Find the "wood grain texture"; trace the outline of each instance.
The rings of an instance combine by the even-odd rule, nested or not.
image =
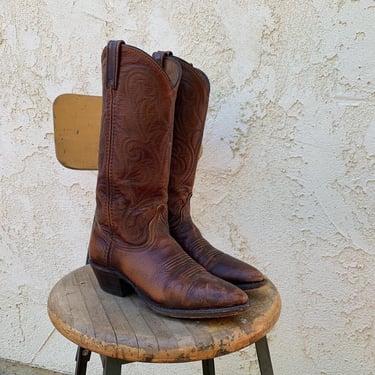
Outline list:
[[[57,330],[70,340],[80,346],[103,355],[128,361],[167,363],[185,362],[212,358],[239,350],[255,342],[269,332],[279,317],[281,306],[280,296],[270,280],[262,287],[249,292],[252,307],[249,311],[230,318],[193,320],[168,318],[158,315],[149,310],[136,295],[123,298],[114,296],[102,291],[90,266],[84,266],[68,274],[55,285],[50,294],[48,302],[48,313]]]

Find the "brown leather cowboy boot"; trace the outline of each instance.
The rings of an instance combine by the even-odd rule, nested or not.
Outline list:
[[[167,200],[175,100],[181,76],[181,66],[175,59],[166,57],[162,68],[146,53],[121,41],[110,41],[102,56],[103,78],[103,106],[99,153],[99,165],[96,195],[97,205],[89,248],[91,265],[103,290],[110,293],[123,296],[134,290],[151,309],[163,315],[188,318],[207,318],[233,315],[248,309],[248,297],[242,290],[212,275],[185,253],[169,233]]]
[[[220,251],[212,246],[207,240],[203,238],[199,230],[193,222],[190,213],[190,203],[200,151],[208,105],[210,86],[208,78],[203,72],[181,59],[175,57],[182,67],[182,76],[178,91],[176,102],[170,176],[168,198],[169,220],[170,232],[183,249],[194,259],[212,274],[232,283],[244,290],[256,288],[264,284],[264,278],[261,272],[252,266]],[[169,52],[158,51],[152,55],[159,63],[163,55],[173,55]]]

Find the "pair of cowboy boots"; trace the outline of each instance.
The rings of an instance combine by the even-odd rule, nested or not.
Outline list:
[[[112,294],[124,296],[135,291],[148,306],[156,312],[167,316],[185,318],[205,318],[230,316],[245,311],[250,305],[245,290],[257,287],[264,282],[263,275],[255,268],[217,250],[204,239],[190,217],[190,201],[202,139],[209,94],[209,82],[205,74],[191,65],[167,52],[157,52],[152,57],[141,50],[120,41],[110,41],[104,49],[102,56],[103,80],[103,98],[102,121],[99,150],[99,162],[96,198],[97,204],[89,247],[90,263],[102,289]]]

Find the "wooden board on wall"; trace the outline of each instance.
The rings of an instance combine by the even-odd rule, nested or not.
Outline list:
[[[56,156],[60,163],[69,168],[83,170],[94,170],[98,168],[98,159],[99,137],[101,121],[102,98],[99,96],[95,96],[71,94],[64,94],[57,97],[53,104],[55,143]]]

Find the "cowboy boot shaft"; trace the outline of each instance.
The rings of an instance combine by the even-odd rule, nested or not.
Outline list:
[[[210,87],[208,79],[204,73],[184,61],[179,59],[180,63],[183,68],[183,73],[180,84],[176,101],[173,146],[169,187],[169,202],[170,224],[173,226],[181,223],[174,222],[180,218],[190,216],[190,199],[195,179],[196,171],[200,153],[208,104]],[[181,217],[180,212],[182,209],[184,212]]]
[[[103,78],[103,113],[99,152],[99,166],[97,190],[97,219],[106,230],[113,233],[129,244],[139,244],[147,242],[150,232],[147,228],[159,205],[167,205],[167,193],[165,188],[169,179],[169,173],[172,133],[172,124],[174,113],[174,106],[177,88],[172,86],[166,74],[146,55],[136,48],[123,44],[118,51],[119,55],[116,62],[108,58],[108,46],[104,50],[102,56]],[[110,71],[108,64],[117,65],[118,82],[116,89],[108,84]]]

